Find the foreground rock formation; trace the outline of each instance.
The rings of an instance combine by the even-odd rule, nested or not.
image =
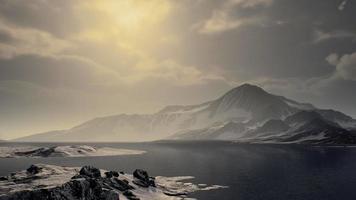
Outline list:
[[[150,177],[147,172],[141,169],[134,170],[133,176],[122,172],[110,171],[101,170],[91,166],[85,166],[81,168],[65,167],[50,165],[39,164],[32,165],[26,170],[10,174],[9,176],[4,177],[0,177],[0,200],[23,200],[27,199],[46,200],[60,200],[64,199],[73,200],[79,199],[92,200],[106,199],[111,200],[126,199],[130,200],[147,199],[153,199],[157,200],[164,199],[184,199],[189,193],[200,190],[206,190],[223,188],[223,186],[214,185],[212,186],[200,186],[189,183],[184,183],[180,181],[193,177]]]

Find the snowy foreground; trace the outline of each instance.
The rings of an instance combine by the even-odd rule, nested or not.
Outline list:
[[[150,177],[145,170],[135,170],[133,174],[126,174],[122,172],[100,170],[94,167],[86,166],[81,168],[73,167],[67,167],[41,164],[32,165],[26,170],[9,174],[11,175],[4,177],[0,177],[0,200],[23,199],[34,199],[38,200],[47,199],[51,199],[55,200],[64,199],[72,200],[77,199],[84,199],[88,200],[103,199],[115,200],[122,199],[135,200],[139,199],[158,200],[163,200],[190,199],[186,197],[189,193],[202,190],[209,190],[225,188],[225,186],[200,184],[196,185],[192,183],[182,182],[182,181],[194,178],[189,176],[183,177]]]
[[[100,147],[100,148],[84,145],[75,145],[71,146],[65,146],[43,147],[0,147],[0,157],[6,158],[21,157],[80,157],[103,156],[107,156],[128,155],[142,154],[146,152],[144,151],[124,149],[111,148],[107,147]]]

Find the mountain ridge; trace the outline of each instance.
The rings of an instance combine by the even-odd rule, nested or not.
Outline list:
[[[167,106],[155,113],[151,114],[122,114],[92,119],[70,129],[61,131],[55,131],[33,135],[17,139],[14,141],[61,141],[65,142],[70,141],[145,141],[158,140],[167,138],[172,139],[183,139],[192,138],[199,139],[236,140],[263,141],[262,138],[267,136],[272,138],[277,137],[281,138],[296,134],[297,126],[302,126],[302,119],[309,123],[312,119],[317,118],[329,121],[339,125],[346,133],[353,136],[353,129],[356,129],[356,120],[340,112],[329,109],[319,109],[313,105],[308,103],[302,103],[280,96],[269,93],[257,86],[249,84],[244,84],[232,89],[217,99],[194,105],[173,105]],[[260,133],[264,126],[269,125],[269,132]],[[284,136],[278,136],[281,130],[287,129],[287,125],[289,127]],[[269,142],[280,142],[284,140],[277,139]],[[294,124],[290,124],[293,116]],[[267,122],[271,123],[266,125]]]

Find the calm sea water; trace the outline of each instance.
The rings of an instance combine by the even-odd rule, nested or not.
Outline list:
[[[194,193],[190,197],[206,200],[314,200],[356,200],[356,148],[336,147],[321,147],[286,145],[246,145],[227,142],[160,142],[162,143],[108,144],[101,143],[89,144],[95,146],[108,146],[113,147],[146,150],[146,154],[130,156],[73,158],[16,158],[0,159],[0,175],[6,175],[11,172],[26,169],[31,163],[43,163],[70,166],[92,165],[100,168],[130,172],[137,168],[146,169],[150,175],[174,176],[189,175],[196,177],[191,182],[213,184],[226,185],[230,188],[211,191],[205,191]],[[61,145],[60,144],[30,144],[33,145],[44,146]],[[0,144],[3,146],[8,144]]]

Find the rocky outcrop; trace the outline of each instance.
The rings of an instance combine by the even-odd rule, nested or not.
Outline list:
[[[100,170],[91,166],[85,166],[83,167],[82,167],[79,173],[82,177],[96,178],[100,178],[101,176]]]
[[[31,199],[38,200],[61,200],[65,199],[72,200],[76,199],[95,200],[103,199],[112,200],[119,200],[119,194],[114,191],[108,190],[102,187],[99,180],[98,182],[96,179],[92,179],[75,179],[68,182],[61,186],[49,189],[27,190],[18,192],[4,196],[0,196],[0,200],[27,200]]]
[[[149,176],[147,172],[141,169],[136,169],[133,174],[134,180],[133,182],[138,185],[143,187],[147,187],[151,186],[155,187],[156,186],[154,180],[154,178]]]
[[[42,169],[42,168],[35,165],[31,165],[26,171],[31,174],[35,174],[39,173]]]
[[[80,169],[79,173],[74,176],[67,182],[60,186],[46,189],[30,190],[25,190],[2,196],[0,196],[0,200],[25,200],[29,199],[44,200],[80,199],[91,200],[97,200],[101,199],[116,200],[120,199],[120,193],[127,197],[127,199],[139,199],[130,190],[136,189],[127,181],[117,179],[118,175],[118,172],[111,171],[104,174],[111,174],[103,178],[99,169],[91,166],[85,166]],[[36,174],[41,173],[42,167],[36,165],[32,165],[27,169],[28,177],[22,179],[31,182],[31,178],[36,180]],[[146,171],[140,170],[140,174],[148,175]],[[151,184],[146,187],[154,186],[154,181],[150,179]],[[21,179],[13,180],[16,182],[21,182]]]
[[[18,172],[12,173],[8,176],[0,177],[0,200],[26,200],[30,199],[37,200],[113,200],[126,199],[131,200],[148,199],[163,200],[168,198],[172,200],[177,199],[183,199],[189,193],[199,190],[207,190],[220,188],[223,186],[207,186],[205,187],[192,184],[186,184],[178,181],[184,179],[184,177],[174,177],[170,178],[166,177],[150,177],[148,173],[144,170],[140,169],[135,170],[132,175],[115,171],[109,171],[101,170],[92,166],[85,166],[81,168],[63,167],[51,165],[36,164],[31,166],[26,170]]]

